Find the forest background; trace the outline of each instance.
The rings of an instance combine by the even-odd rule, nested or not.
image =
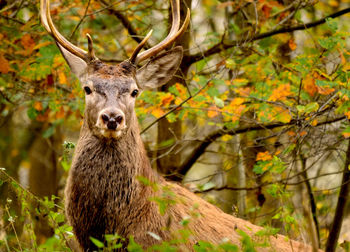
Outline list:
[[[184,47],[184,57],[178,73],[169,83],[158,90],[143,92],[137,100],[136,110],[141,127],[143,139],[153,167],[170,180],[177,181],[227,212],[263,226],[268,234],[280,233],[332,252],[336,247],[349,251],[350,225],[349,183],[350,179],[350,125],[349,48],[350,1],[320,0],[278,0],[274,1],[256,0],[181,0],[181,15],[185,15],[187,7],[191,9],[191,23],[188,30],[177,43]],[[0,250],[9,251],[69,250],[65,241],[72,235],[71,228],[65,222],[63,207],[63,190],[84,113],[84,95],[77,80],[71,73],[54,42],[44,30],[39,19],[39,2],[35,0],[0,0],[0,153]],[[86,32],[93,36],[96,53],[101,60],[115,64],[127,58],[150,29],[155,30],[146,48],[155,44],[166,36],[169,26],[169,3],[165,0],[63,0],[51,2],[51,13],[56,26],[74,44],[87,48]]]

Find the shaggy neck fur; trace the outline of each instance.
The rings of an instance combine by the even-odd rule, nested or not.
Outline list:
[[[89,251],[95,248],[90,240],[90,236],[103,241],[103,234],[112,234],[117,233],[123,237],[127,237],[134,232],[130,229],[133,222],[140,223],[143,218],[148,218],[147,213],[156,210],[157,206],[148,200],[154,193],[151,188],[140,183],[137,177],[142,176],[153,182],[157,182],[159,178],[151,168],[150,164],[145,152],[139,132],[135,115],[126,133],[119,140],[102,139],[92,135],[86,122],[84,122],[70,173],[66,190],[66,194],[67,206],[66,210],[69,221],[72,226],[77,237],[84,250]]]

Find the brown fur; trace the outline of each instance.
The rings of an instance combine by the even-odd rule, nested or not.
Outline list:
[[[169,240],[178,237],[177,230],[183,228],[180,223],[185,217],[190,217],[188,228],[193,232],[186,243],[178,248],[183,251],[192,250],[192,246],[202,239],[217,244],[227,237],[232,243],[239,245],[241,238],[235,230],[241,229],[255,239],[254,233],[262,228],[227,214],[180,186],[167,181],[160,177],[151,167],[143,146],[134,109],[134,101],[129,94],[142,80],[135,80],[135,68],[126,62],[113,66],[106,65],[101,62],[94,62],[88,66],[86,79],[81,80],[83,85],[87,85],[93,90],[93,94],[86,95],[86,104],[85,117],[66,188],[66,214],[79,243],[84,251],[91,251],[96,249],[90,240],[90,236],[103,241],[105,234],[112,234],[116,233],[126,238],[132,235],[137,243],[146,248],[161,242],[151,236],[149,232],[156,234],[163,240]],[[109,106],[119,108],[125,115],[126,128],[121,136],[117,138],[110,138],[101,136],[96,127],[99,112]],[[261,250],[296,251],[311,250],[306,246],[294,241],[287,241],[285,237],[279,235],[268,239],[272,249],[266,248]],[[170,204],[164,215],[160,214],[158,205],[149,198],[160,197],[168,190],[173,191],[175,204]],[[139,182],[138,176],[146,178],[152,183],[158,184],[158,190]],[[154,67],[159,67],[156,59]]]

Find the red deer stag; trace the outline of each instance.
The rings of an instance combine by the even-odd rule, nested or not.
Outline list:
[[[130,58],[117,65],[109,65],[102,62],[95,56],[91,37],[87,33],[88,51],[75,46],[63,37],[55,27],[50,16],[49,0],[41,0],[41,19],[44,27],[53,38],[72,71],[79,79],[84,90],[86,102],[85,115],[68,180],[65,192],[66,202],[66,214],[81,247],[85,252],[96,249],[89,237],[104,240],[104,234],[117,234],[126,238],[132,236],[136,242],[146,248],[161,242],[154,234],[158,236],[164,241],[168,241],[176,237],[176,231],[182,228],[181,221],[188,216],[192,216],[188,226],[192,234],[179,250],[184,251],[192,250],[193,245],[202,240],[218,244],[226,238],[235,244],[240,244],[240,235],[235,231],[242,230],[254,239],[254,233],[262,229],[248,222],[229,215],[178,185],[167,181],[152,170],[141,139],[137,120],[134,109],[135,99],[142,90],[158,87],[170,80],[180,65],[183,53],[182,47],[177,46],[160,54],[159,53],[170,46],[186,29],[189,23],[189,9],[182,26],[180,26],[179,0],[171,0],[172,14],[172,27],[167,37],[154,47],[139,53],[152,32],[150,32],[137,47]],[[305,251],[311,248],[294,241],[287,241],[285,237],[278,235],[268,239],[272,248],[278,251]],[[176,197],[176,204],[170,204],[164,214],[160,214],[158,205],[149,198],[161,197],[164,188],[171,190]],[[156,190],[140,182],[140,176],[157,185],[162,189]],[[138,70],[137,65],[148,58],[152,59]],[[193,212],[196,212],[198,217],[194,217]]]

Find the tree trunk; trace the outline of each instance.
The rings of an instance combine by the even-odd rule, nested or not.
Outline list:
[[[41,198],[47,197],[50,199],[52,195],[58,195],[58,185],[61,174],[61,171],[58,159],[61,155],[62,151],[62,136],[59,125],[58,127],[57,125],[55,134],[48,138],[43,138],[41,129],[37,131],[37,136],[32,145],[29,152],[30,169],[29,178],[29,187],[31,192],[35,195]],[[35,228],[34,229],[36,235],[37,241],[39,244],[43,243],[46,239],[54,234],[54,230],[49,226],[46,212],[40,212],[40,209],[34,201],[33,203],[34,208],[32,213],[37,221],[34,223]]]
[[[182,134],[182,120],[177,120],[176,122],[170,123],[166,118],[158,122],[158,127],[157,146],[162,146],[162,147],[157,150],[157,168],[159,172],[165,175],[176,173],[176,169],[182,161],[181,145],[180,144],[172,148],[176,141],[175,137],[181,140]],[[169,87],[177,83],[185,84],[182,76],[186,76],[188,71],[189,66],[185,64],[181,64],[179,69],[174,77],[165,85],[160,88],[160,91],[164,91],[167,92]],[[177,40],[176,44],[182,46],[185,52],[189,48],[190,32],[186,31],[181,38]],[[187,8],[190,8],[192,0],[185,0],[181,6],[180,12],[182,17],[186,16]],[[176,174],[170,178],[176,180],[181,180]],[[168,145],[164,145],[165,142],[172,142]],[[171,20],[168,21],[171,23]]]
[[[346,205],[349,197],[350,189],[350,139],[348,145],[348,146],[345,158],[345,161],[342,181],[339,195],[335,213],[331,229],[330,230],[326,245],[326,247],[325,251],[328,252],[332,252],[336,250],[337,243],[341,229],[342,224],[344,216],[345,208]]]

